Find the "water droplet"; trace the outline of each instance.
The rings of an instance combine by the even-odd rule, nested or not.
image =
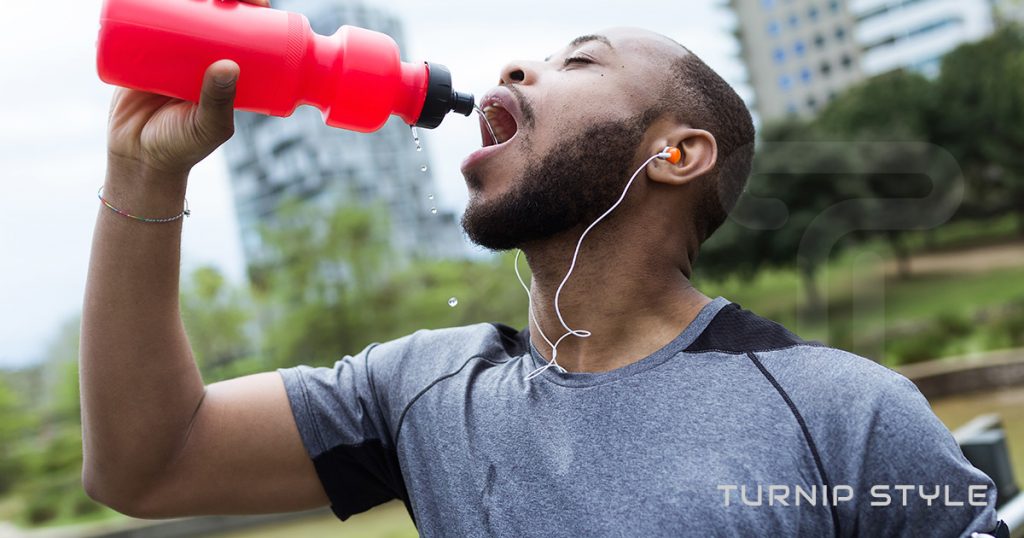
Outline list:
[[[412,135],[416,146],[416,151],[421,152],[422,148],[418,134],[418,129],[414,126],[410,126]]]
[[[421,172],[427,172],[428,168],[427,165],[422,165],[420,168]]]
[[[437,214],[437,210],[438,211],[436,207],[432,207],[430,211],[431,211],[432,214]]]
[[[448,301],[448,306],[453,307],[457,306],[458,302],[457,298],[453,297],[450,297]]]
[[[432,194],[428,194],[428,200],[432,200],[434,199],[434,195]]]

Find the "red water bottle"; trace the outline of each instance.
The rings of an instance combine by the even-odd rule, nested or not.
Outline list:
[[[320,108],[328,125],[367,133],[381,128],[392,113],[411,125],[434,129],[451,110],[468,116],[473,110],[474,96],[452,90],[450,71],[438,64],[401,62],[397,44],[389,35],[351,26],[342,26],[332,37],[314,33],[305,15],[252,5],[233,0],[104,0],[96,61],[100,78],[107,83],[197,102],[205,69],[218,59],[231,59],[241,67],[235,98],[235,108],[278,116],[290,116],[300,103]]]

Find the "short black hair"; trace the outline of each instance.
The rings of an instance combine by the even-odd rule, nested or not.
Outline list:
[[[727,82],[696,55],[680,45],[686,53],[672,63],[667,88],[659,108],[675,120],[712,133],[717,143],[718,157],[715,169],[708,175],[699,180],[698,198],[694,206],[693,223],[701,244],[716,231],[727,218],[745,187],[750,174],[754,152],[755,131],[751,115],[743,100]]]

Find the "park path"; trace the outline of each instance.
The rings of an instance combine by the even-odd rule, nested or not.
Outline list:
[[[1024,266],[1024,240],[1020,240],[1003,244],[974,247],[959,250],[928,253],[916,255],[911,258],[911,270],[914,275],[941,273],[976,273]],[[888,260],[885,265],[886,274],[892,275],[896,273],[896,260]]]

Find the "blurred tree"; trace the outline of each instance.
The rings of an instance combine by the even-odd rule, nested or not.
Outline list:
[[[380,211],[361,207],[342,207],[332,210],[294,202],[285,205],[273,227],[265,227],[262,234],[266,263],[255,269],[258,298],[267,316],[262,320],[265,348],[274,368],[298,363],[329,365],[345,354],[355,353],[370,343],[390,340],[424,328],[436,328],[488,321],[502,321],[521,328],[526,322],[526,295],[515,279],[511,255],[485,261],[408,259],[391,251],[388,241],[388,224],[379,219]],[[453,297],[458,303],[453,307],[448,304]]]
[[[477,261],[465,260],[419,260],[397,273],[379,288],[373,299],[376,323],[380,331],[378,338],[388,339],[398,337],[422,328],[443,328],[483,322],[502,322],[521,330],[527,323],[527,296],[515,276],[513,264],[514,254],[509,253],[490,259]],[[529,271],[524,257],[520,262],[524,279],[528,279]],[[455,306],[451,306],[450,299],[455,299]]]
[[[899,173],[916,156],[920,162],[922,147],[912,142],[928,142],[938,115],[934,85],[922,75],[908,71],[898,70],[875,77],[849,89],[832,102],[814,121],[830,138],[854,142],[857,160],[866,191],[865,210],[869,219],[872,212],[885,210],[878,207],[872,207],[872,201],[921,198],[927,196],[933,184],[925,175]],[[911,227],[892,226],[866,234],[880,236],[887,242],[897,258],[900,277],[910,276],[910,252],[904,240]],[[907,223],[928,221],[924,212],[932,210],[924,204],[904,204],[905,210],[922,214],[904,214],[900,217]]]
[[[328,364],[344,353],[351,353],[375,334],[374,319],[379,315],[371,301],[375,288],[382,283],[388,272],[395,270],[394,262],[388,259],[388,224],[379,219],[373,208],[344,206],[332,211],[313,204],[293,200],[283,204],[272,225],[261,228],[263,251],[261,261],[252,268],[254,292],[261,304],[264,315],[260,322],[263,328],[265,351],[274,368],[299,362],[307,364]]]
[[[246,332],[247,325],[253,318],[251,305],[242,289],[233,287],[216,267],[204,266],[194,270],[182,287],[181,300],[181,312],[194,357],[207,383],[225,379],[225,373],[233,377],[239,375],[237,361],[243,360],[254,361],[253,351],[259,347]],[[252,371],[258,371],[260,365],[256,364]]]
[[[81,486],[82,451],[78,370],[78,356],[80,333],[80,318],[76,316],[63,323],[47,349],[41,366],[42,378],[41,396],[35,409],[31,409],[27,415],[33,418],[32,427],[23,431],[16,445],[21,455],[21,473],[14,490],[24,499],[25,511],[20,518],[24,523],[35,525],[53,522],[58,519],[72,520],[101,510],[100,506],[89,499]]]
[[[756,155],[745,199],[741,200],[734,215],[703,248],[696,269],[702,275],[721,277],[738,273],[747,277],[766,267],[796,267],[804,286],[805,298],[804,310],[809,314],[821,313],[825,305],[817,283],[818,269],[846,245],[846,241],[832,242],[831,238],[845,236],[847,231],[858,229],[858,215],[843,211],[837,204],[843,200],[860,197],[850,153],[839,143],[818,143],[822,132],[814,125],[796,119],[765,126],[762,130],[762,141]],[[745,207],[751,198],[772,200],[781,206],[780,212],[752,210]]]
[[[34,422],[20,395],[10,386],[5,377],[0,376],[0,495],[6,494],[20,477],[22,473],[22,465],[18,445]]]
[[[937,98],[941,106],[935,141],[950,150],[961,164],[969,180],[971,205],[964,209],[976,216],[986,216],[1008,210],[1017,212],[1020,232],[1024,235],[1024,154],[1021,150],[1024,146],[1024,29],[1011,25],[1000,29],[990,37],[978,42],[960,46],[944,57],[941,74],[937,82]]]

